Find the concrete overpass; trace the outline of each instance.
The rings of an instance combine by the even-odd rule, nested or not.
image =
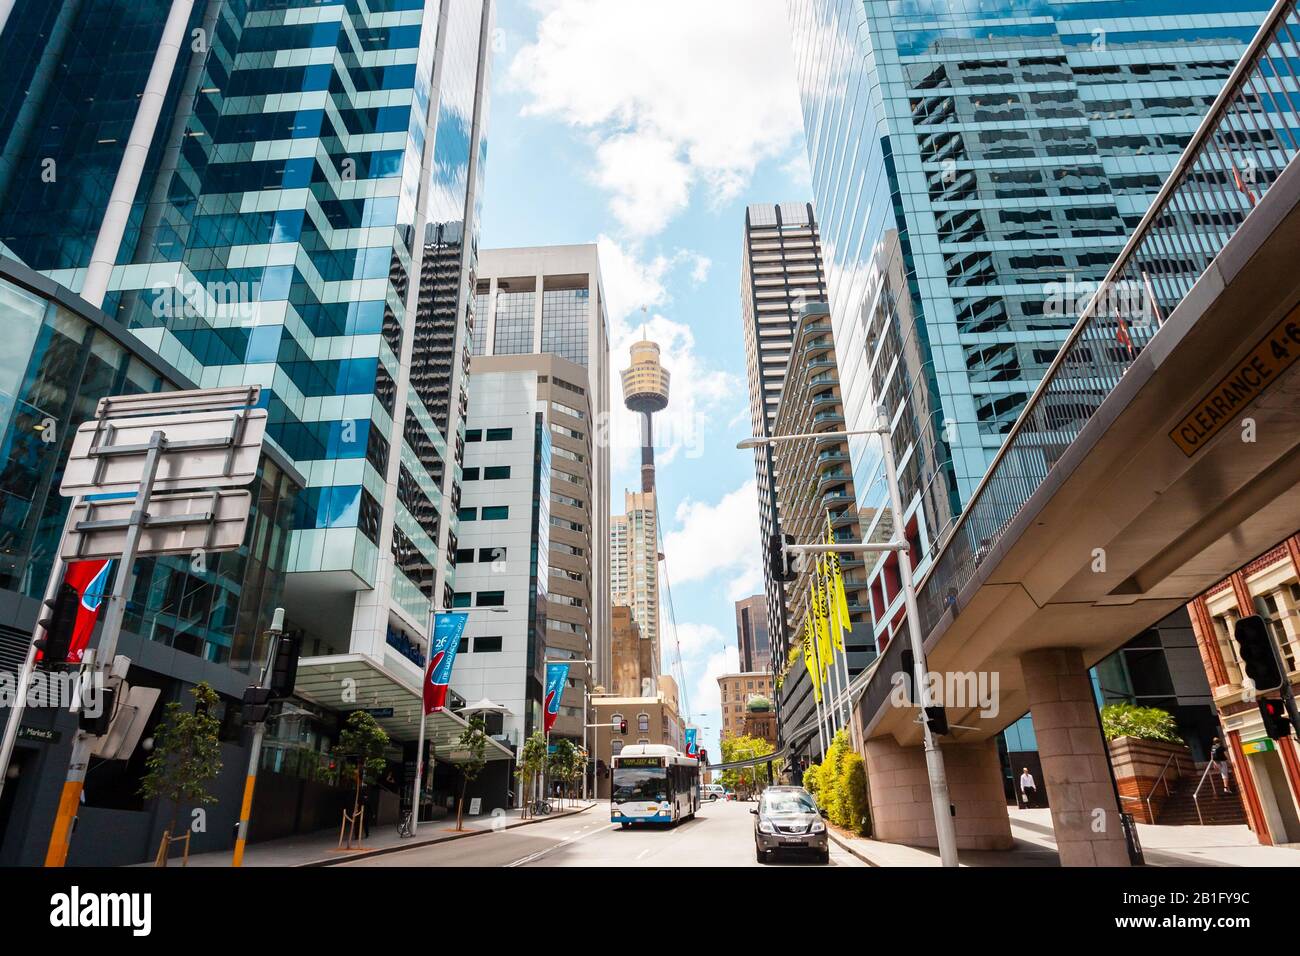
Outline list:
[[[1009,848],[1010,834],[994,735],[1031,709],[1063,864],[1126,865],[1127,857],[1087,668],[1300,527],[1300,167],[1296,163],[1295,76],[1269,62],[1277,18],[1264,27],[1113,268],[1107,284],[1137,283],[1159,306],[1150,326],[1126,321],[1102,294],[1092,301],[917,589],[929,671],[942,675],[970,672],[997,688],[995,707],[949,699],[948,722],[959,725],[943,743],[961,847]],[[905,641],[894,640],[865,679],[855,714],[864,732],[875,832],[880,839],[935,845],[917,712],[893,694]],[[1266,155],[1262,183],[1243,190],[1232,174],[1248,161],[1233,149],[1247,141],[1253,167]],[[1265,139],[1236,139],[1248,112]]]

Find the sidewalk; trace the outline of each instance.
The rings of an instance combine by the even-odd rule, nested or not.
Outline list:
[[[1181,867],[1186,866],[1241,866],[1300,867],[1300,848],[1261,846],[1246,826],[1163,826],[1138,823],[1138,833],[1147,866]],[[960,866],[1051,867],[1059,866],[1049,809],[1044,809],[1009,809],[1014,847],[1007,851],[959,851]],[[831,838],[844,849],[873,866],[940,866],[939,855],[935,849],[894,844],[856,837],[832,827]]]
[[[351,860],[466,838],[496,830],[510,829],[578,814],[596,805],[594,801],[575,801],[572,806],[543,816],[521,819],[521,809],[502,810],[498,815],[465,816],[463,831],[456,832],[454,816],[439,820],[421,822],[415,838],[399,838],[394,825],[378,826],[359,848],[348,851],[338,850],[339,829],[298,835],[247,845],[243,865],[247,867],[293,867],[328,866]],[[232,850],[191,855],[188,865],[192,867],[230,867]],[[168,866],[179,866],[179,859],[173,857]]]

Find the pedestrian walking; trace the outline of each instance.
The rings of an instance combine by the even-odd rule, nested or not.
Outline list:
[[[1224,794],[1231,794],[1230,780],[1231,768],[1226,748],[1219,737],[1215,737],[1211,743],[1210,754],[1211,761],[1220,778]]]
[[[1037,791],[1035,779],[1029,771],[1027,767],[1023,767],[1019,782],[1022,802],[1025,808],[1032,808],[1035,804]]]

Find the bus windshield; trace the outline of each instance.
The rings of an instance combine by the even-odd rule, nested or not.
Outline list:
[[[669,799],[668,775],[665,768],[621,767],[614,768],[613,802],[646,801],[664,802]]]

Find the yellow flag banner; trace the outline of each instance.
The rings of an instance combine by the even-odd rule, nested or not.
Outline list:
[[[842,630],[836,631],[834,638],[836,651],[844,652],[842,629],[852,631],[852,626],[838,553],[831,551],[828,555],[828,565],[831,572],[832,598]],[[835,544],[829,510],[827,516],[827,544]]]
[[[815,700],[820,704],[821,698],[820,681],[815,657],[812,618],[812,609],[810,604],[809,612],[805,617],[803,644],[803,656],[806,669],[812,681]]]
[[[818,641],[817,648],[822,679],[825,680],[827,671],[830,665],[833,654],[831,639],[830,604],[823,579],[823,562],[819,560],[815,569],[816,583],[816,598],[818,633]]]

